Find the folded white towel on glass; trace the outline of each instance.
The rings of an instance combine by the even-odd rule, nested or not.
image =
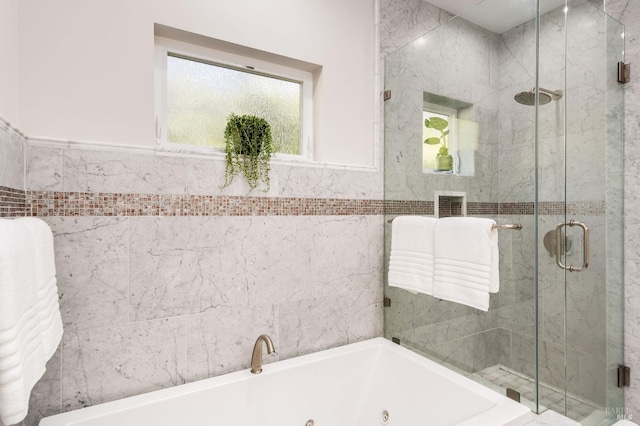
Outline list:
[[[440,219],[434,228],[434,276],[433,295],[442,299],[464,304],[485,311],[489,309],[489,292],[496,293],[499,289],[499,273],[498,262],[499,258],[497,230],[491,228],[496,222],[490,219],[466,217],[452,217]]]
[[[392,221],[392,235],[388,279],[388,284],[415,293],[422,293],[431,295],[433,291],[433,263],[434,257],[433,232],[436,221],[434,218],[421,216],[399,216]]]
[[[50,229],[44,222],[34,218],[23,218],[14,220],[0,219],[0,420],[6,425],[14,424],[23,420],[27,413],[30,393],[34,385],[43,375],[46,363],[58,346],[62,333],[62,323],[59,312],[53,253],[53,240]]]

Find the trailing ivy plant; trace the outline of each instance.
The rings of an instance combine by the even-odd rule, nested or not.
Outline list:
[[[264,119],[250,115],[239,116],[233,113],[228,117],[224,135],[226,156],[225,182],[222,188],[229,186],[235,177],[242,172],[247,180],[251,190],[255,189],[262,181],[265,185],[263,192],[268,192],[270,188],[270,158],[274,151],[270,124]]]

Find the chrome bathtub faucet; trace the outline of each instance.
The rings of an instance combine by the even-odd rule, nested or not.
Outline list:
[[[270,337],[265,334],[261,334],[257,339],[254,346],[253,351],[251,362],[251,373],[258,374],[262,372],[262,343],[266,344],[268,354],[272,354],[276,351],[273,343]]]

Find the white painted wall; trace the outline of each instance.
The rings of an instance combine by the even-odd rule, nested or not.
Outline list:
[[[374,75],[375,69],[374,0],[135,0],[20,0],[18,13],[20,80],[20,111],[23,130],[28,136],[151,146],[155,145],[154,122],[154,29],[154,22],[234,43],[322,65],[323,100],[316,124],[320,140],[315,141],[315,160],[373,166],[374,146],[373,132],[375,99]]]
[[[18,41],[17,18],[17,0],[0,0],[0,115],[9,121],[12,125],[19,126],[18,111]]]

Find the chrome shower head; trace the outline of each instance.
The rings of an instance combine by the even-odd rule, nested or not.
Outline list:
[[[553,100],[558,100],[563,97],[563,92],[559,90],[555,91],[551,91],[543,88],[539,88],[539,105],[543,105],[547,104]],[[514,96],[515,101],[523,105],[531,106],[535,105],[536,93],[535,95],[536,89],[535,87],[527,92],[523,92],[519,93]]]

